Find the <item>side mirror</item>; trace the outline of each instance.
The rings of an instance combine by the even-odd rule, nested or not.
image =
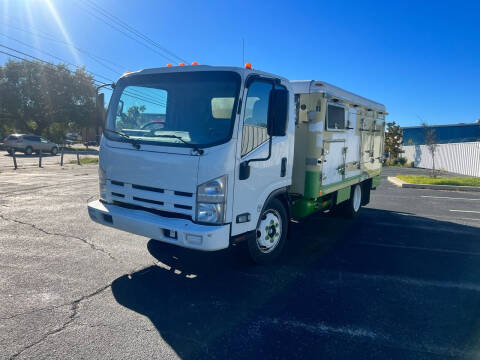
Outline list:
[[[249,178],[250,174],[250,167],[248,161],[243,161],[245,162],[240,163],[239,180],[245,180]]]
[[[288,102],[289,92],[285,89],[272,89],[270,95],[268,112],[267,125],[267,132],[269,136],[285,136],[286,134],[287,123],[288,113]]]

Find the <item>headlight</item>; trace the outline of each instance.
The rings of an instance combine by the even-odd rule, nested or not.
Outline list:
[[[227,178],[225,175],[202,184],[197,187],[197,193],[196,220],[200,222],[220,224],[225,222],[225,210],[226,198]]]
[[[100,166],[98,167],[99,181],[99,187],[100,199],[106,200],[107,189],[106,188],[106,173],[104,169]]]

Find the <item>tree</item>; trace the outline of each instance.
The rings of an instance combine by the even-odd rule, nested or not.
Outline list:
[[[428,149],[432,157],[432,175],[435,179],[436,176],[435,169],[435,156],[436,150],[438,146],[438,142],[436,137],[435,130],[428,126],[428,124],[424,122],[422,125],[424,132],[424,142]]]
[[[26,61],[9,61],[0,67],[0,136],[4,136],[10,132],[35,133],[49,138],[60,143],[68,130],[77,130],[95,125],[95,100],[96,92],[93,77],[87,73],[83,67],[74,72],[70,71],[66,65],[61,64],[57,65]]]
[[[394,159],[398,159],[400,154],[404,151],[401,149],[403,137],[401,128],[394,121],[387,123],[387,129],[385,135],[385,144],[384,151],[390,155]]]
[[[126,114],[122,114],[121,120],[117,124],[117,128],[122,129],[135,129],[139,128],[142,116],[142,114],[146,109],[145,105],[138,106],[134,105],[129,107]]]

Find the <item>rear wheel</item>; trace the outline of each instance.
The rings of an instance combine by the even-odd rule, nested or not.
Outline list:
[[[357,216],[360,210],[362,201],[362,188],[360,184],[356,184],[356,185],[352,187],[350,198],[350,199],[346,201],[343,207],[343,215],[349,218],[353,218]]]
[[[31,146],[27,146],[29,147],[26,147],[24,152],[26,156],[27,155],[32,155],[33,151],[33,148]]]
[[[264,208],[258,221],[256,232],[256,236],[251,238],[248,242],[249,253],[253,261],[259,264],[267,264],[273,262],[280,254],[286,242],[288,229],[288,218],[286,210],[282,202],[275,198],[270,200]]]

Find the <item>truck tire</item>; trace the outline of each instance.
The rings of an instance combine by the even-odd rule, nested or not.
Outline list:
[[[273,262],[281,253],[287,239],[288,225],[288,221],[289,221],[285,207],[279,199],[273,198],[265,205],[258,221],[256,232],[256,236],[249,239],[248,246],[250,256],[255,263],[260,264],[267,264]]]
[[[353,218],[357,216],[361,208],[362,200],[362,188],[361,184],[357,184],[352,187],[351,192],[350,199],[345,202],[342,207],[342,214],[347,218]]]
[[[27,146],[24,151],[24,154],[27,155],[32,155],[33,151],[33,148],[31,146]]]

